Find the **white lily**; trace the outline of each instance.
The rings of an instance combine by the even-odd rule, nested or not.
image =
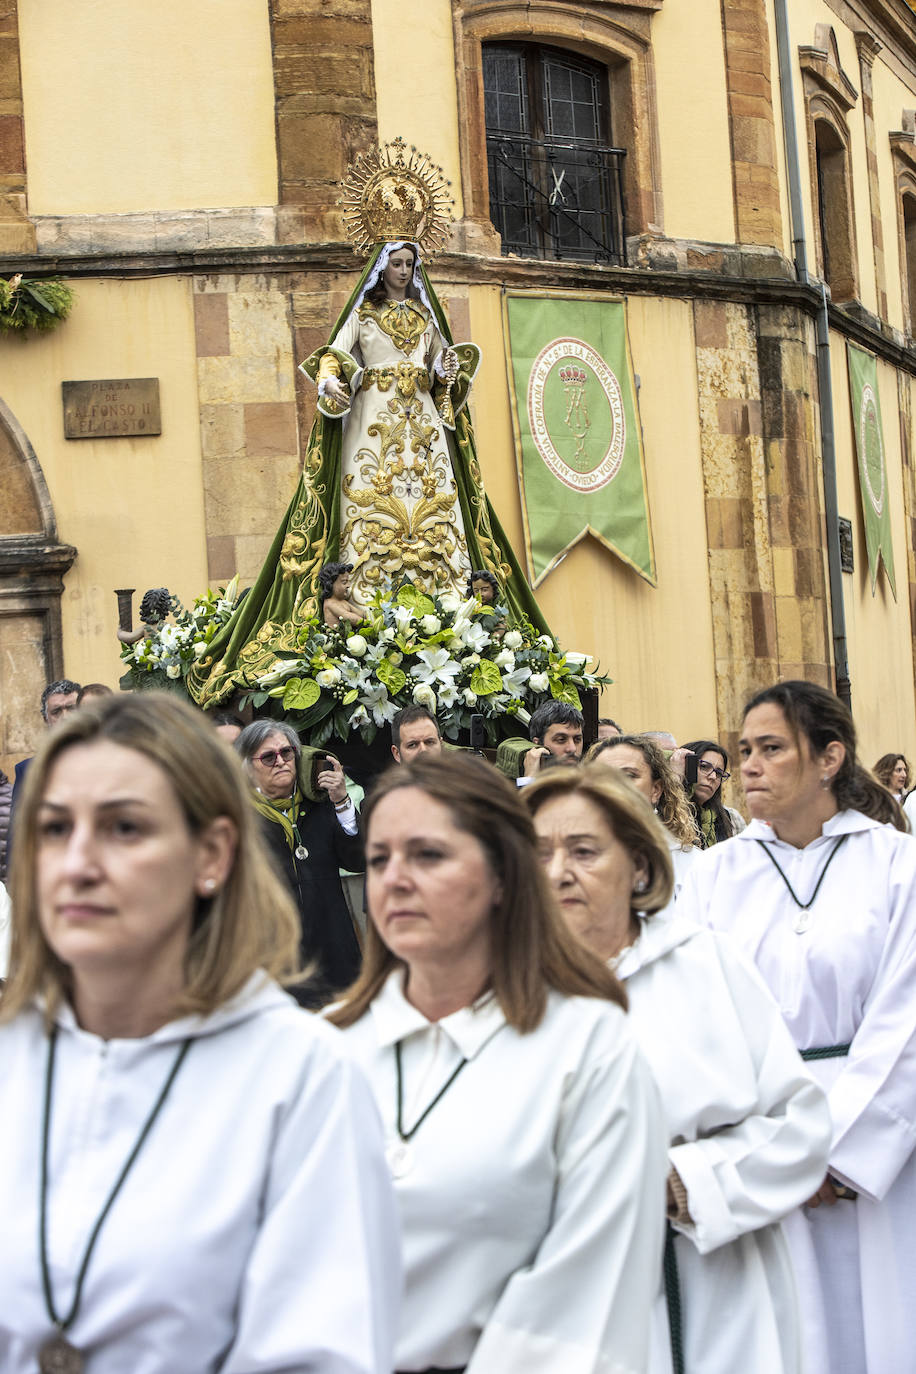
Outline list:
[[[496,656],[494,661],[498,667],[507,669],[511,672],[515,666],[515,656],[511,649],[503,648]]]
[[[412,675],[422,683],[450,681],[461,671],[461,664],[451,657],[447,650],[441,647],[434,649],[426,649],[418,651],[417,658],[421,661],[411,669]]]
[[[478,652],[490,643],[490,636],[478,622],[466,626],[462,633],[461,637],[465,645],[473,651]]]
[[[503,686],[512,699],[519,699],[524,695],[525,683],[532,677],[530,668],[523,666],[510,673],[504,674],[502,680]]]

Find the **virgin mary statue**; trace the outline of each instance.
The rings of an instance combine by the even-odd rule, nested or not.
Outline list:
[[[424,592],[465,594],[472,570],[493,573],[511,618],[527,617],[540,631],[550,633],[483,488],[467,400],[481,357],[475,344],[453,344],[447,321],[422,263],[422,245],[442,243],[448,220],[442,209],[442,181],[428,160],[399,141],[359,160],[351,173],[348,213],[351,236],[373,251],[327,343],[301,364],[301,370],[318,385],[317,414],[309,436],[301,479],[257,580],[188,680],[193,697],[204,707],[215,705],[236,690],[251,690],[276,660],[277,651],[294,652],[308,624],[321,615],[319,573],[326,563],[339,563],[350,570],[349,597],[358,605],[395,591],[408,579]]]

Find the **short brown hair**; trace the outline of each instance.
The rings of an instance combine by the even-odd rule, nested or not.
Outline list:
[[[533,816],[545,802],[574,794],[581,795],[598,807],[618,841],[625,846],[633,858],[640,857],[645,861],[649,873],[646,889],[635,895],[631,907],[634,916],[637,912],[652,914],[670,904],[674,889],[674,877],[667,832],[657,818],[647,800],[620,771],[591,763],[576,769],[552,769],[524,790],[523,799]]]
[[[400,788],[416,788],[448,809],[453,825],[479,842],[500,882],[501,896],[491,915],[491,986],[508,1023],[522,1033],[535,1029],[544,1015],[549,988],[570,996],[602,998],[626,1007],[624,990],[609,969],[570,933],[558,910],[538,857],[532,820],[517,797],[517,791],[486,763],[468,755],[454,753],[421,760],[387,770],[368,798],[362,813],[368,844],[371,840],[372,816],[380,801]],[[393,969],[402,964],[383,942],[370,921],[366,939],[362,972],[330,1019],[339,1026],[350,1026],[363,1015]]]
[[[288,981],[298,973],[299,921],[291,898],[272,868],[259,834],[241,765],[201,715],[169,694],[151,692],[101,698],[73,713],[45,737],[28,772],[22,802],[17,810],[11,890],[13,914],[9,977],[0,997],[0,1020],[9,1020],[39,994],[45,995],[48,1016],[72,988],[70,969],[51,950],[40,927],[35,877],[37,865],[37,816],[52,765],[69,747],[106,740],[144,755],[163,771],[176,794],[191,834],[198,834],[217,818],[227,817],[236,829],[237,847],[227,882],[212,898],[200,900],[186,955],[186,983],[172,1014],[207,1014],[234,995],[257,968]]]

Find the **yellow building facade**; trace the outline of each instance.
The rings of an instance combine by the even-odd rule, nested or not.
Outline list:
[[[587,536],[538,587],[539,602],[563,646],[592,652],[613,679],[601,709],[631,729],[670,728],[680,739],[710,735],[734,747],[745,695],[778,677],[804,676],[850,689],[866,762],[889,750],[916,754],[913,382],[916,360],[916,16],[902,0],[493,0],[430,0],[415,13],[390,0],[166,0],[154,7],[99,0],[62,8],[31,0],[0,0],[0,277],[62,275],[77,293],[71,317],[47,335],[0,334],[0,768],[31,752],[40,727],[36,700],[49,677],[118,681],[116,588],[165,585],[187,603],[208,584],[255,577],[296,482],[316,396],[296,366],[325,340],[360,268],[347,244],[337,200],[347,163],[375,143],[401,135],[427,152],[451,180],[456,218],[449,243],[430,270],[457,337],[474,339],[485,355],[471,400],[484,483],[521,558],[523,518],[505,353],[503,292],[570,290],[626,299],[658,580],[654,586]],[[512,136],[527,157],[549,142],[551,73],[585,72],[594,94],[585,146],[603,149],[623,192],[605,253],[564,252],[536,212],[496,203],[493,72],[521,72],[517,105],[533,122]],[[846,340],[876,355],[896,582],[869,573],[850,401]],[[65,438],[61,383],[118,378],[158,378],[162,433],[127,437]],[[837,515],[851,522],[852,571],[840,571]],[[521,244],[505,227],[526,213],[538,240]]]

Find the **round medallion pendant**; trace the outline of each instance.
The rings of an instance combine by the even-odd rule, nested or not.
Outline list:
[[[304,845],[300,844],[296,846],[294,853],[297,860],[305,860],[308,856],[308,850]]]
[[[58,1333],[46,1341],[39,1350],[39,1374],[83,1374],[85,1363],[83,1355],[67,1341],[63,1335]]]
[[[398,1139],[389,1144],[386,1149],[386,1157],[392,1177],[396,1179],[403,1177],[411,1171],[414,1161],[413,1150],[407,1142]]]

